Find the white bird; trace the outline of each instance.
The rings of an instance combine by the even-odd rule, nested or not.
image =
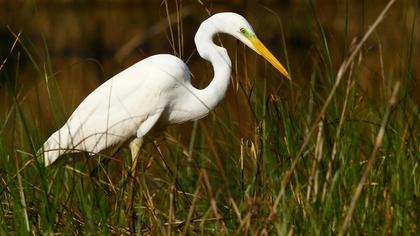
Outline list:
[[[60,156],[64,154],[85,151],[93,155],[111,146],[134,138],[129,145],[133,161],[137,156],[143,141],[143,137],[153,129],[160,130],[171,124],[176,124],[199,119],[207,115],[223,98],[229,85],[231,72],[231,61],[225,48],[216,45],[212,39],[216,33],[226,33],[236,38],[263,57],[285,76],[289,78],[288,73],[281,64],[257,38],[252,27],[245,18],[235,13],[226,12],[216,14],[202,22],[195,36],[195,42],[199,55],[212,64],[214,71],[214,77],[210,84],[204,89],[198,89],[192,86],[190,79],[190,72],[186,64],[180,59],[172,55],[164,54],[154,55],[140,61],[116,75],[101,85],[85,98],[62,127],[50,136],[42,147],[44,165],[50,165]]]

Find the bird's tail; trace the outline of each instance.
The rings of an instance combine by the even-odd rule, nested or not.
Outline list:
[[[42,148],[38,150],[37,155],[38,159],[46,165],[44,166],[48,166],[55,162],[59,157],[65,153],[69,152],[65,150],[68,149],[67,140],[63,140],[63,136],[60,140],[60,131],[61,130],[57,131],[49,137],[47,141],[44,143]]]

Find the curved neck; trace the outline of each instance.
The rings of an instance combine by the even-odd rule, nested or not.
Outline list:
[[[217,26],[217,22],[211,21],[211,18],[202,23],[195,36],[195,43],[200,56],[212,64],[214,72],[214,77],[208,86],[203,89],[197,89],[196,92],[197,97],[204,106],[199,106],[202,111],[197,112],[203,116],[206,115],[211,110],[223,99],[229,85],[231,72],[231,61],[225,48],[217,46],[213,41],[213,36],[220,31]]]

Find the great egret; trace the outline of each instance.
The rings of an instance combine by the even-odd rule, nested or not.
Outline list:
[[[199,119],[207,115],[221,100],[224,96],[228,87],[231,73],[231,61],[225,48],[215,45],[212,39],[216,33],[226,33],[236,38],[263,57],[285,76],[289,78],[288,73],[281,64],[259,40],[256,36],[253,29],[244,17],[235,13],[226,12],[216,14],[202,22],[194,38],[199,55],[212,64],[214,71],[214,77],[210,84],[204,89],[197,89],[191,85],[189,68],[182,60],[172,55],[162,54],[152,56],[140,61],[111,78],[96,89],[83,100],[73,113],[64,126],[50,136],[43,146],[44,160],[45,165],[51,165],[61,154],[85,151],[93,155],[112,145],[134,138],[130,145],[132,158],[136,158],[143,141],[143,137],[153,129],[159,130],[170,124],[175,124]]]

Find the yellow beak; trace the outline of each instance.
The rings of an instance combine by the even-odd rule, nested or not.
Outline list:
[[[287,78],[290,80],[289,74],[283,66],[273,55],[264,45],[256,36],[253,36],[249,38],[251,42],[259,54],[261,55],[269,62],[281,73]]]

